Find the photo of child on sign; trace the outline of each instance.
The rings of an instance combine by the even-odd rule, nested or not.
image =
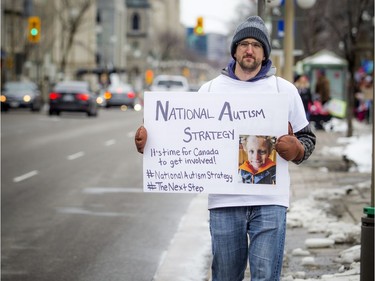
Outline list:
[[[276,184],[276,152],[274,148],[274,145],[276,141],[276,137],[270,136],[246,135],[239,135],[239,182],[247,184]]]

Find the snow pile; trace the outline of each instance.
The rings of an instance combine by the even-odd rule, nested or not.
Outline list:
[[[336,260],[336,262],[344,264],[350,264],[354,262],[359,262],[360,260],[361,245],[357,245],[355,246],[354,246],[341,252]]]
[[[354,132],[352,137],[342,137],[337,140],[338,144],[342,145],[335,147],[324,147],[322,151],[327,155],[345,156],[348,159],[353,161],[356,165],[356,170],[362,173],[371,173],[372,161],[371,157],[372,153],[372,134],[371,129],[368,124],[364,124],[359,122],[354,121],[353,125],[356,130]],[[346,132],[347,128],[347,125],[345,121],[334,118],[326,125],[327,134],[332,127],[334,132]]]
[[[342,198],[348,194],[357,192],[361,193],[370,186],[369,181],[351,186],[344,186],[339,189],[324,189],[324,186],[306,198],[293,202],[288,211],[287,224],[289,228],[302,227],[307,228],[310,233],[324,233],[325,237],[333,240],[337,243],[360,243],[360,233],[361,229],[360,224],[356,225],[338,220],[338,214],[345,212],[342,202]],[[354,169],[361,173],[370,173],[372,165],[372,133],[368,125],[356,122],[354,124],[356,136],[350,137],[342,137],[337,140],[337,146],[322,147],[323,154],[344,157],[355,163]],[[344,132],[348,129],[345,121],[333,118],[327,126],[337,132]],[[321,167],[320,171],[330,171],[325,167]]]
[[[306,250],[304,250],[300,248],[297,248],[293,250],[292,253],[293,256],[309,256],[310,254],[310,252]]]
[[[305,240],[305,244],[307,248],[326,248],[334,245],[335,241],[331,239],[327,238],[310,238]]]
[[[316,264],[315,258],[311,256],[306,257],[302,258],[301,264],[305,266],[315,266]]]
[[[318,280],[329,281],[359,281],[360,279],[360,263],[355,262],[350,265],[349,269],[344,271],[344,272],[337,273],[330,275],[324,275]],[[315,280],[313,279],[306,279],[309,280]]]
[[[358,262],[353,262],[348,268],[344,268],[344,265],[340,268],[338,273],[332,274],[323,275],[318,279],[305,278],[305,272],[296,272],[293,277],[293,275],[289,275],[285,277],[282,278],[282,281],[318,281],[316,280],[323,281],[360,281],[360,263]],[[309,261],[310,263],[314,260],[310,259]]]
[[[300,200],[294,201],[288,210],[287,225],[291,228],[302,227],[307,229],[309,233],[321,233],[323,237],[306,239],[305,245],[308,249],[332,247],[334,244],[345,243],[352,243],[356,245],[341,252],[334,261],[342,265],[336,274],[324,275],[317,279],[305,279],[305,272],[300,272],[284,277],[282,281],[316,280],[329,281],[360,281],[360,257],[361,247],[360,243],[361,229],[361,225],[340,221],[339,215],[345,211],[343,205],[343,198],[349,194],[354,195],[356,192],[361,194],[367,192],[371,182],[364,182],[353,185],[341,187],[340,189],[323,189],[317,190],[308,197]],[[355,128],[359,129],[360,134],[349,138],[339,138],[337,147],[324,147],[322,151],[324,155],[332,155],[346,158],[348,160],[354,162],[354,164],[349,172],[371,173],[372,163],[372,139],[371,130],[363,124],[355,123]],[[298,248],[292,251],[292,256],[301,256],[301,263],[305,266],[315,266],[315,259],[311,256],[309,251]],[[333,118],[331,122],[326,124],[326,131],[331,130],[345,132],[347,129],[346,123],[341,120]],[[329,168],[321,167],[320,172],[329,172]]]
[[[287,222],[288,227],[294,228],[297,227],[303,227],[307,229],[309,233],[321,233],[325,234],[325,237],[334,241],[334,243],[360,243],[360,233],[361,229],[360,224],[355,224],[339,221],[339,218],[329,214],[329,211],[332,207],[332,203],[334,200],[339,201],[347,192],[344,187],[343,189],[321,190],[316,191],[307,198],[295,201],[291,205],[288,211]],[[309,248],[317,247],[321,247],[319,240],[316,245],[310,243]]]
[[[332,223],[328,226],[331,228],[326,230],[326,234],[327,234],[329,239],[331,239],[335,241],[335,243],[360,243],[361,228],[360,224],[356,225],[350,224],[351,223],[339,222],[335,222],[337,223]]]
[[[362,173],[371,172],[371,165],[372,167],[371,160],[372,150],[371,146],[372,140],[372,135],[365,135],[363,136],[355,137],[351,137],[350,140],[351,141],[344,151],[344,155],[349,159],[353,160],[357,165],[358,171]]]

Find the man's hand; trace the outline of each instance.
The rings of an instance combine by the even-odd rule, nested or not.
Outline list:
[[[145,127],[144,126],[140,126],[136,132],[135,137],[135,144],[138,152],[143,154],[143,152],[147,139],[147,131]]]
[[[297,161],[301,160],[304,156],[304,147],[301,143],[295,136],[292,129],[290,122],[289,124],[288,131],[288,135],[284,135],[278,138],[275,145],[275,148],[279,155],[283,158],[288,161]]]

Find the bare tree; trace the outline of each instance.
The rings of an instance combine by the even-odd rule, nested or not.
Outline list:
[[[165,32],[161,32],[157,38],[158,39],[159,53],[160,51],[159,56],[162,61],[168,60],[179,59],[184,58],[183,53],[184,55],[183,49],[184,51],[184,43],[183,38],[172,32],[166,31]]]
[[[325,19],[331,28],[337,35],[343,45],[343,52],[348,64],[348,68],[350,75],[350,81],[348,89],[348,99],[347,101],[348,105],[347,118],[348,126],[347,137],[352,136],[353,130],[352,122],[354,105],[355,81],[355,76],[354,78],[358,60],[360,39],[366,30],[362,30],[366,23],[365,18],[365,13],[372,12],[371,21],[373,18],[374,2],[371,0],[354,1],[346,0],[346,6],[340,18],[344,28],[342,28],[336,24],[336,20],[332,18],[327,18]],[[373,44],[372,46],[372,54],[373,52]],[[370,4],[373,7],[370,9]]]
[[[373,29],[374,7],[374,0],[360,0],[356,1],[346,0],[341,0],[338,8],[337,1],[331,0],[325,1],[317,1],[314,7],[308,11],[308,20],[309,24],[306,26],[305,35],[308,34],[305,38],[305,49],[306,53],[310,54],[322,49],[322,48],[329,49],[342,56],[347,60],[348,64],[349,80],[347,92],[347,122],[348,126],[347,135],[349,138],[353,133],[353,127],[352,123],[354,106],[355,80],[355,73],[361,59],[365,58],[369,58],[373,59],[374,45]]]
[[[60,48],[62,55],[59,67],[60,72],[64,73],[66,66],[69,53],[73,46],[75,37],[78,31],[84,22],[83,19],[85,14],[89,9],[95,2],[95,0],[62,0],[59,8],[56,12],[57,16],[58,15],[61,26],[61,34],[62,38]]]

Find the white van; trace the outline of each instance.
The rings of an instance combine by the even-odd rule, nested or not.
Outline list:
[[[157,76],[156,76],[150,88],[151,91],[185,91],[183,92],[189,91],[189,85],[187,80],[184,76],[176,75],[159,75]]]

